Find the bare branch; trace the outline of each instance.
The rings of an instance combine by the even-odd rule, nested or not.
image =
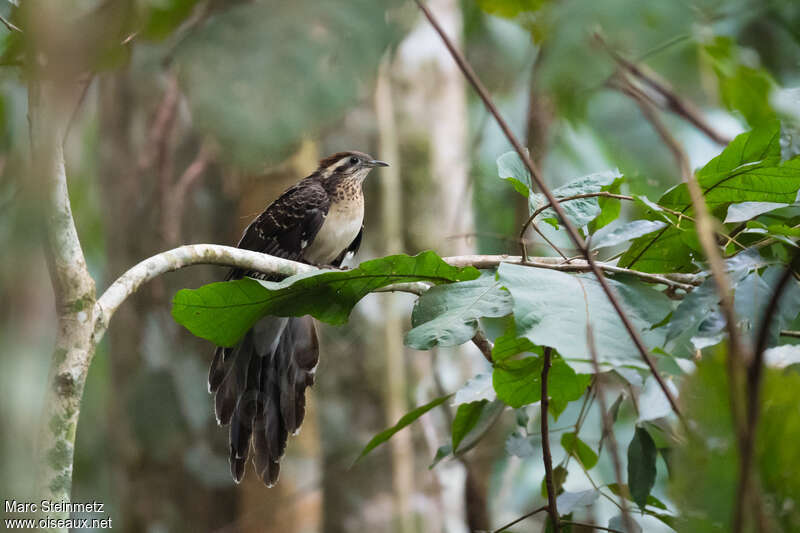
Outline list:
[[[469,82],[476,91],[525,165],[533,181],[551,204],[554,210],[561,219],[571,239],[581,251],[621,320],[645,362],[667,398],[673,410],[681,416],[676,399],[659,374],[655,364],[639,332],[628,317],[619,300],[606,279],[602,271],[593,258],[578,230],[569,220],[550,189],[545,184],[536,166],[502,117],[492,101],[487,91],[463,56],[453,44],[431,12],[421,0],[414,0],[418,6],[440,36],[450,53]]]
[[[540,420],[543,460],[545,469],[545,481],[547,490],[548,504],[548,511],[553,527],[554,533],[558,533],[560,530],[559,519],[553,475],[552,458],[549,439],[548,418],[549,398],[547,390],[548,388],[548,376],[551,365],[552,348],[548,346],[544,348],[543,355],[543,368],[541,374],[541,411]]]
[[[491,364],[493,364],[492,353],[493,348],[493,344],[488,340],[483,332],[478,328],[476,332],[472,338],[472,341],[475,345],[481,352],[485,359]]]
[[[572,259],[570,263],[564,263],[560,258],[552,257],[532,257],[525,261],[519,256],[497,255],[467,255],[463,256],[453,256],[443,258],[448,264],[459,267],[470,266],[481,269],[495,268],[502,263],[518,264],[536,268],[542,268],[566,272],[591,272],[592,268],[587,261],[580,259]],[[632,275],[650,283],[663,284],[676,289],[680,289],[688,292],[703,281],[703,276],[691,274],[672,273],[668,274],[651,274],[600,262],[595,262],[597,267],[608,273]]]
[[[531,511],[493,531],[492,533],[501,533],[507,529],[520,522],[534,515],[544,511],[548,510],[548,506],[543,506]]]
[[[256,271],[280,274],[288,276],[317,269],[312,266],[256,252],[228,246],[203,244],[183,246],[166,251],[146,259],[131,268],[110,285],[98,300],[96,308],[95,342],[99,341],[107,328],[112,316],[125,299],[137,291],[143,284],[169,272],[193,265],[206,264],[243,268]]]

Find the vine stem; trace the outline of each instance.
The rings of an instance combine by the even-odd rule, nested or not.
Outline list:
[[[567,217],[558,200],[544,182],[536,166],[500,114],[484,86],[480,81],[472,68],[444,31],[439,23],[422,0],[415,0],[415,2],[439,35],[453,58],[498,124],[529,172],[533,181],[551,204],[553,209],[562,221],[571,239],[582,253],[621,320],[643,359],[668,400],[672,409],[683,422],[684,419],[674,395],[658,372],[654,361],[640,334],[628,316],[575,226]]]

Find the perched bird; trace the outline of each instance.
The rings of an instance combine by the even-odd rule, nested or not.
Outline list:
[[[305,389],[313,384],[319,349],[315,325],[310,316],[298,318],[266,317],[257,322],[235,347],[216,349],[209,373],[209,391],[215,395],[215,412],[219,425],[230,425],[230,464],[233,477],[237,484],[242,479],[252,443],[253,461],[257,474],[268,487],[277,482],[288,435],[298,433],[305,414]],[[245,230],[238,247],[318,266],[339,266],[346,256],[357,251],[362,240],[364,207],[363,182],[373,167],[389,166],[362,152],[339,152],[322,160],[315,172],[287,190],[261,213]],[[245,276],[275,280],[280,278],[233,268],[225,279],[237,279]]]

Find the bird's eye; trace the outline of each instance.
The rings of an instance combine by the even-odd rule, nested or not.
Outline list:
[[[350,163],[353,165],[357,164],[359,161],[360,160],[356,157],[351,157],[350,159]]]

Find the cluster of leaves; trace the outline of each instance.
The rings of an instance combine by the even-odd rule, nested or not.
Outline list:
[[[220,345],[231,346],[263,315],[298,316],[308,314],[333,325],[344,324],[356,302],[375,289],[399,282],[426,282],[431,286],[415,303],[405,343],[419,350],[460,345],[472,339],[484,321],[501,322],[503,331],[493,339],[491,372],[477,374],[462,389],[413,410],[367,445],[362,456],[428,411],[449,401],[456,408],[451,441],[441,447],[434,462],[470,450],[509,407],[517,411],[517,429],[507,437],[507,452],[524,458],[534,455],[539,434],[529,432],[528,408],[541,400],[543,346],[552,348],[553,359],[548,382],[549,415],[558,420],[572,401],[582,406],[573,430],[560,437],[565,459],[555,469],[561,514],[592,504],[600,494],[628,496],[641,512],[681,530],[729,518],[693,496],[688,488],[698,475],[730,487],[730,463],[703,463],[700,453],[732,454],[709,450],[708,437],[732,439],[729,426],[704,423],[689,445],[676,437],[669,405],[595,277],[502,262],[494,271],[452,267],[431,251],[413,257],[399,255],[368,261],[353,270],[301,274],[276,283],[242,279],[179,292],[174,298],[173,317],[195,334]],[[625,180],[615,172],[583,176],[554,191],[571,219],[600,251],[622,249],[619,263],[632,269],[609,280],[630,320],[640,332],[674,394],[682,385],[681,398],[691,420],[704,421],[707,402],[724,402],[722,370],[711,387],[697,383],[711,378],[708,369],[694,372],[691,360],[700,349],[711,354],[724,351],[724,322],[718,310],[719,299],[704,268],[685,184],[671,188],[656,203],[643,196],[631,197],[644,214],[641,219],[614,227],[622,199],[605,197],[565,198],[605,191],[619,192]],[[752,337],[757,329],[783,264],[795,254],[800,215],[796,198],[800,183],[800,159],[781,160],[779,125],[772,123],[741,135],[696,173],[718,226],[720,248],[726,255],[741,330]],[[588,477],[600,458],[606,434],[594,446],[580,437],[580,429],[597,395],[591,384],[596,380],[637,393],[620,394],[608,413],[614,421],[620,412],[635,411],[635,430],[627,449],[627,475],[624,488],[609,479],[589,491],[575,492],[563,490],[571,457]],[[528,198],[532,213],[546,202],[531,191],[529,178],[514,153],[498,158],[499,176]],[[770,333],[769,346],[778,346],[780,330],[792,326],[800,310],[800,285],[793,281],[782,299]],[[694,273],[699,286],[690,291],[642,282],[633,270],[664,273]],[[659,455],[670,468],[675,509],[652,495]],[[794,483],[778,475],[761,479],[778,509],[789,495]],[[766,440],[758,455],[765,462],[767,450],[800,466],[795,455]],[[780,414],[796,399],[796,388],[778,395],[773,411]],[[549,210],[542,210],[536,219],[558,228],[561,221]],[[594,377],[593,354],[605,375]],[[782,519],[789,523],[799,517],[790,509]],[[676,455],[687,456],[680,467],[672,458]],[[764,424],[764,435],[780,430]],[[770,380],[785,379],[776,372]],[[764,465],[772,473],[774,462]],[[586,334],[591,325],[593,341]]]

